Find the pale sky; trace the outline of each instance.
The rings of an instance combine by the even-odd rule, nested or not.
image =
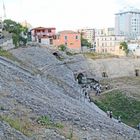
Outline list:
[[[88,27],[91,28],[99,28],[110,27],[114,27],[114,22],[115,18],[114,14],[118,12],[122,9],[127,6],[131,6],[139,9],[140,7],[140,0],[4,0],[0,0],[0,11],[1,15],[0,16],[2,16],[3,1],[4,1],[6,9],[6,12],[7,18],[14,20],[18,22],[21,22],[25,20],[35,27],[41,26],[46,27],[56,27],[57,30],[72,29],[76,29]]]

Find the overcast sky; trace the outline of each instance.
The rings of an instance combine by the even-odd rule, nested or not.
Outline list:
[[[140,8],[140,0],[3,0],[5,4],[7,18],[9,18],[16,21],[21,22],[25,20],[35,27],[39,26],[50,27],[56,27],[58,31],[59,30],[68,29],[75,29],[87,27],[92,28],[114,27],[114,18],[115,20],[114,14],[120,10],[127,6],[132,6],[136,8]],[[0,1],[1,11],[3,7],[2,0]]]

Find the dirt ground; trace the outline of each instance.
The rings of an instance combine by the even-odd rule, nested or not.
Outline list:
[[[132,97],[140,101],[140,77],[123,77],[121,78],[105,79],[100,81],[100,82],[102,86],[102,90],[101,94],[104,94],[109,92],[110,91],[118,90],[130,97]],[[95,92],[94,91],[90,93],[91,96],[95,96]],[[105,89],[106,85],[108,88],[109,89]]]

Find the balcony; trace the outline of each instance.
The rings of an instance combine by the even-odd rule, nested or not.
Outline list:
[[[54,33],[43,32],[39,32],[35,34],[38,36],[54,36],[56,34]]]

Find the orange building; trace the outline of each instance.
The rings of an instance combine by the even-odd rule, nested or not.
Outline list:
[[[68,48],[72,50],[80,51],[81,49],[81,42],[80,33],[72,31],[66,30],[68,31],[62,31],[57,34],[55,39],[53,40],[53,44],[54,46],[58,46],[63,44],[64,45]]]

